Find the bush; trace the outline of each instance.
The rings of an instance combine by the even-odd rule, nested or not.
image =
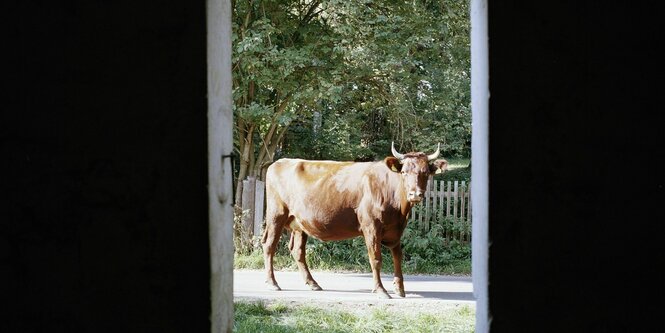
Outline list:
[[[445,272],[448,274],[470,274],[471,245],[452,239],[447,245],[445,241],[445,233],[446,227],[450,228],[452,232],[459,232],[459,229],[453,228],[454,225],[450,219],[445,219],[440,223],[436,223],[431,226],[429,231],[424,230],[415,224],[409,223],[406,228],[402,237],[402,243],[404,255],[404,270],[422,273],[434,273]]]
[[[261,235],[255,235],[250,239],[245,236],[248,232],[243,225],[242,220],[249,214],[249,210],[242,211],[237,205],[234,209],[234,249],[236,254],[247,255],[251,254],[260,244],[260,239]]]

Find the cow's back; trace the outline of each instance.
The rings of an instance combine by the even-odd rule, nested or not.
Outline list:
[[[370,162],[362,162],[313,161],[298,159],[279,159],[268,168],[266,179],[267,199],[270,205],[278,205],[288,212],[291,219],[289,227],[293,229],[300,229],[315,237],[326,240],[343,239],[358,235],[358,221],[355,212],[362,199],[364,189],[363,180],[374,163]]]

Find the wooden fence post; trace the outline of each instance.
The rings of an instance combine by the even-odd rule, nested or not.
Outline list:
[[[467,193],[468,206],[467,204],[467,218],[466,222],[468,227],[467,232],[466,240],[468,244],[471,240],[471,222],[472,224],[471,215],[471,186],[469,182]]]
[[[264,217],[265,199],[265,182],[256,179],[255,193],[254,200],[254,211],[253,228],[253,232],[254,236],[261,236]]]
[[[254,228],[255,195],[256,183],[256,178],[251,176],[244,180],[243,181],[242,204],[242,216],[243,236],[246,242],[247,241],[251,240],[253,234]],[[249,213],[244,213],[247,211]]]
[[[466,183],[467,182],[463,181],[462,182],[460,190],[460,217],[459,221],[460,231],[460,242],[464,243],[466,221],[465,210],[466,198],[465,193],[466,195]]]
[[[433,182],[433,178],[430,176],[428,179],[423,200],[426,202],[424,202],[425,212],[425,221],[421,227],[426,229],[424,230],[429,230],[430,228],[430,220],[432,216],[431,211],[431,203],[430,205],[431,200],[432,186]]]
[[[457,226],[459,225],[458,212],[459,187],[459,183],[458,181],[454,181],[453,198],[453,225]],[[453,233],[453,237],[455,237],[454,235]]]
[[[438,200],[439,202],[438,207],[438,211],[443,212],[444,208],[444,200],[445,186],[445,182],[443,181],[438,181],[438,189],[439,187],[438,196]],[[439,214],[444,217],[446,216],[443,214]]]

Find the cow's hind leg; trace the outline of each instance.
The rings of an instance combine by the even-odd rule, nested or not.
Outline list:
[[[292,230],[291,236],[289,244],[289,248],[293,257],[297,263],[299,269],[306,284],[313,290],[318,291],[322,289],[318,284],[313,278],[308,268],[306,261],[306,243],[308,236],[304,232],[300,231]]]
[[[263,234],[262,241],[264,260],[264,264],[266,272],[266,285],[269,290],[281,290],[274,277],[273,260],[279,240],[285,224],[288,218],[287,214],[282,207],[271,207],[269,205],[266,214],[266,226]]]

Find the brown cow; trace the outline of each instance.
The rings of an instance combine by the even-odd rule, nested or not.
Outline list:
[[[439,146],[431,156],[421,152],[399,154],[392,144],[392,156],[376,162],[353,162],[319,161],[296,159],[280,159],[268,168],[266,179],[267,202],[266,227],[262,238],[265,268],[267,275],[266,284],[270,290],[280,290],[273,273],[273,258],[283,227],[291,230],[289,248],[307,285],[313,290],[322,290],[313,278],[305,261],[305,245],[309,235],[324,241],[342,240],[363,235],[365,240],[373,274],[374,286],[373,291],[383,298],[391,298],[380,281],[381,253],[380,248],[382,244],[391,250],[394,267],[394,292],[401,297],[405,296],[401,266],[402,254],[400,239],[412,207],[422,200],[429,175],[446,171],[447,161],[442,159],[436,160],[440,152]]]

